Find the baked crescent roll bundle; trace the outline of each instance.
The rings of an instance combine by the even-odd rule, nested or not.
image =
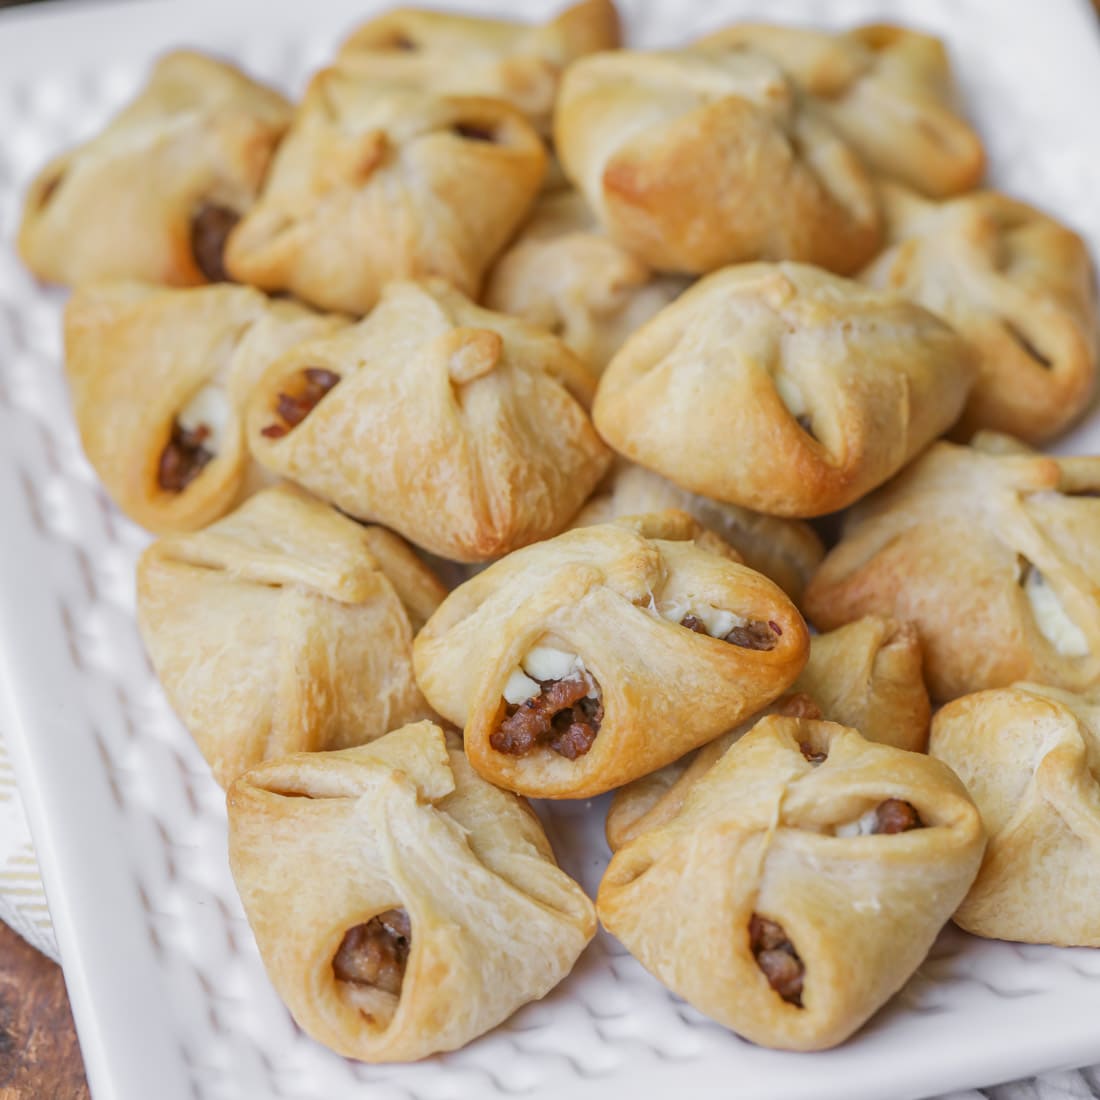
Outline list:
[[[519,320],[481,309],[441,280],[390,284],[370,317],[327,338],[300,345],[270,367],[254,391],[248,413],[248,441],[258,461],[355,516],[384,523],[431,552],[456,561],[481,561],[561,531],[606,470],[611,458],[585,412],[595,383],[585,368],[555,337]]]
[[[601,377],[592,415],[601,434],[617,451],[696,493],[771,514],[807,517],[840,510],[889,478],[957,420],[974,377],[967,345],[943,322],[918,306],[805,265],[785,263],[736,265],[702,279],[629,339]]]
[[[199,533],[160,538],[143,553],[137,569],[137,613],[142,636],[167,697],[223,785],[262,760],[290,752],[345,748],[380,736],[395,726],[432,715],[412,675],[411,649],[413,634],[436,608],[446,590],[401,540],[381,527],[363,527],[296,490],[282,487],[261,491],[233,513]]]
[[[271,301],[252,288],[221,285],[194,289],[168,289],[133,283],[111,283],[77,290],[65,309],[65,362],[75,415],[85,453],[117,506],[139,524],[157,533],[194,530],[218,518],[269,478],[252,460],[244,436],[244,405],[259,375],[286,350],[301,341],[335,331],[347,321],[335,316],[319,315],[291,302]]]
[[[1100,946],[1100,791],[1098,775],[1100,756],[1100,696],[1075,694],[1026,682],[961,698],[944,707],[934,719],[930,752],[956,770],[976,801],[989,835],[989,844],[979,876],[955,916],[956,923],[974,934],[1001,939],[1062,945]]]
[[[803,261],[846,273],[855,272],[876,254],[882,236],[874,189],[860,161],[812,106],[801,99],[777,65],[759,53],[717,46],[675,51],[619,51],[594,54],[574,62],[563,79],[555,117],[555,145],[564,169],[614,239],[657,270],[700,274],[730,263],[758,259]]]
[[[627,784],[615,793],[604,827],[609,844],[614,851],[642,831],[667,820],[677,812],[698,776],[706,771],[766,714],[827,720],[858,729],[866,739],[916,753],[926,750],[931,708],[921,669],[921,649],[915,630],[911,625],[870,616],[834,631],[811,637],[808,662],[792,687],[792,692],[730,731],[667,766]]]
[[[50,161],[29,187],[17,242],[21,257],[36,277],[73,286],[108,278],[129,278],[173,285],[191,285],[225,280],[223,252],[226,238],[259,191],[273,153],[290,122],[291,108],[281,95],[252,80],[232,66],[196,52],[178,50],[157,61],[142,92],[91,141]]]
[[[596,906],[602,923],[662,982],[707,1015],[756,1043],[781,1049],[816,1050],[833,1046],[851,1035],[908,980],[975,878],[985,842],[979,815],[958,778],[938,760],[865,740],[855,729],[810,719],[770,716],[761,721],[695,781],[672,818],[632,838],[614,855],[601,883]]]
[[[684,513],[671,512],[574,530],[506,557],[453,591],[416,638],[414,657],[418,683],[435,710],[465,730],[465,749],[475,770],[497,785],[541,798],[590,797],[657,769],[711,739],[781,694],[793,682],[806,660],[808,635],[798,612],[778,587],[758,573],[696,545],[702,530]]]
[[[299,754],[268,763],[242,776],[228,793],[230,865],[268,974],[299,1025],[314,1038],[346,1056],[370,1062],[410,1061],[460,1047],[503,1021],[524,1004],[543,997],[566,976],[595,931],[594,907],[578,886],[558,868],[541,825],[522,800],[481,780],[467,764],[458,738],[427,721],[398,730],[369,745],[332,753]]]
[[[890,246],[860,277],[867,283],[901,293],[947,320],[971,344],[979,375],[957,430],[960,439],[967,440],[976,429],[1004,430],[1030,442],[1040,442],[1062,431],[1085,410],[1094,392],[1100,348],[1100,336],[1093,268],[1086,246],[1077,234],[1034,208],[993,191],[983,191],[941,203],[928,202],[898,186],[883,188]]]
[[[596,374],[602,371],[630,334],[687,288],[687,278],[658,274],[601,231],[582,194],[568,190],[545,195],[518,236],[497,262],[489,278],[484,298],[487,307],[515,315],[556,333]]]
[[[746,48],[763,53],[775,61],[813,101],[816,108],[872,170],[897,178],[928,195],[942,196],[966,191],[977,185],[985,168],[981,139],[955,109],[953,81],[946,49],[938,38],[888,24],[865,25],[842,33],[786,26],[746,23],[723,29],[702,40],[702,45]]]
[[[1029,677],[1071,690],[1087,690],[1100,679],[1100,458],[1042,456],[1001,437],[982,435],[971,448],[938,442],[896,479],[849,512],[840,543],[829,553],[806,591],[804,603],[811,621],[826,631],[866,614],[891,616],[914,623],[921,637],[930,694],[940,701]]]
[[[541,134],[549,134],[559,81],[566,65],[586,53],[617,48],[620,38],[618,16],[611,0],[580,0],[544,24],[531,24],[413,8],[394,9],[358,27],[340,47],[336,64],[357,70],[378,79],[442,93],[486,96],[505,100],[524,113]]]
[[[674,509],[685,511],[735,549],[745,564],[775,581],[796,604],[800,602],[804,588],[824,556],[824,547],[811,526],[801,521],[770,516],[692,493],[642,466],[619,460],[573,521],[572,526],[585,526],[608,522],[621,517]]]
[[[363,315],[376,303],[383,283],[393,279],[442,276],[470,295],[477,295],[483,274],[522,221],[538,193],[548,159],[540,138],[520,113],[500,100],[472,97],[442,97],[420,89],[388,84],[331,68],[313,77],[287,136],[274,159],[258,201],[234,231],[227,245],[226,264],[233,277],[268,291],[287,291],[319,307]]]

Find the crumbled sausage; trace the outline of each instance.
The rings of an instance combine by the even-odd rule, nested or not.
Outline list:
[[[802,741],[799,746],[802,753],[806,760],[815,765],[823,763],[827,758],[827,752],[816,750],[812,744],[807,741]]]
[[[205,446],[211,430],[205,425],[200,425],[190,430],[186,429],[177,420],[173,422],[170,439],[161,454],[158,465],[157,482],[162,489],[172,492],[181,492],[194,480],[215,454]]]
[[[467,140],[480,142],[493,143],[496,137],[494,130],[487,126],[467,123],[456,123],[452,128],[456,135]]]
[[[490,735],[490,744],[496,751],[515,756],[526,756],[541,745],[570,760],[575,760],[589,751],[598,732],[603,715],[602,703],[588,694],[594,688],[590,677],[583,676],[554,681],[539,681],[541,690],[539,694],[517,705],[509,704],[500,727]]]
[[[778,624],[773,622],[752,621],[743,626],[735,627],[725,636],[724,640],[740,647],[762,651],[769,651],[775,648],[782,631]]]
[[[782,926],[778,923],[753,913],[749,927],[750,947],[758,965],[772,987],[784,1001],[801,1008],[804,973],[804,965]]]
[[[694,632],[705,634],[709,633],[708,632],[705,625],[700,619],[690,614],[680,621],[680,625]]]
[[[347,931],[333,961],[333,970],[338,980],[360,984],[371,985],[395,995],[400,993],[411,944],[411,927],[407,912],[402,909],[390,909]]]
[[[875,812],[875,834],[895,834],[923,827],[923,823],[916,809],[909,802],[891,798],[879,804]]]
[[[275,423],[265,426],[261,432],[264,437],[276,439],[283,437],[307,417],[327,393],[337,385],[341,378],[337,372],[322,368],[310,367],[300,372],[305,384],[296,393],[280,392],[277,397],[276,412],[282,423]]]
[[[230,208],[212,203],[203,203],[193,215],[191,223],[191,249],[197,266],[207,280],[214,283],[230,281],[224,265],[224,252],[227,238],[240,219],[240,215]]]

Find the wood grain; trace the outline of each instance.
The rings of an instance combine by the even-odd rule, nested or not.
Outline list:
[[[62,973],[59,967],[32,948],[5,925],[0,922],[0,1100],[89,1100],[82,1059],[73,1024]]]

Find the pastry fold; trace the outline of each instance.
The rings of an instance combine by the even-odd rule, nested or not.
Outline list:
[[[441,276],[471,296],[478,294],[484,272],[521,223],[538,194],[548,158],[538,135],[518,111],[498,99],[444,96],[330,68],[313,77],[286,138],[275,157],[259,199],[231,235],[225,252],[228,269],[235,278],[269,291],[287,291],[321,308],[364,314],[377,302],[383,284],[393,279]]]
[[[762,575],[696,544],[703,531],[686,513],[668,512],[575,530],[509,555],[453,591],[418,636],[413,651],[418,682],[434,709],[464,730],[466,751],[475,770],[497,785],[522,793],[553,798],[593,796],[658,768],[713,738],[784,692],[805,664],[809,638],[800,615],[778,587]]]
[[[957,777],[938,760],[867,741],[855,729],[810,719],[767,716],[696,779],[673,816],[629,841],[614,855],[600,886],[596,907],[602,924],[657,978],[705,1014],[758,1044],[789,1050],[822,1050],[848,1038],[909,979],[974,879],[985,842],[978,813]]]
[[[942,708],[934,718],[930,752],[954,769],[968,788],[981,813],[989,835],[989,845],[979,875],[955,916],[956,923],[973,934],[999,939],[1070,946],[1100,946],[1100,792],[1098,776],[1100,757],[1100,698],[1095,693],[1085,696],[1035,684],[1022,683],[963,697]]]
[[[735,550],[745,564],[776,582],[797,605],[805,587],[824,555],[824,547],[811,525],[800,521],[766,515],[692,493],[642,466],[619,460],[571,524],[577,527],[609,522],[620,517],[677,509],[689,513],[702,525],[718,535]]]
[[[101,279],[122,278],[184,286],[225,280],[223,249],[227,235],[256,198],[273,152],[290,123],[291,107],[278,93],[256,82],[232,66],[195,52],[181,50],[164,55],[156,64],[143,91],[94,138],[49,162],[29,187],[18,236],[18,251],[29,269],[42,280],[75,286]]]
[[[504,100],[524,113],[541,134],[549,134],[561,74],[574,59],[594,51],[616,49],[620,41],[619,19],[612,0],[580,0],[544,24],[529,24],[414,8],[394,9],[358,27],[343,43],[337,56],[337,65],[370,74],[374,78],[444,94],[477,95]]]
[[[958,418],[975,372],[967,346],[945,323],[918,306],[805,265],[785,263],[737,265],[704,278],[632,336],[602,375],[593,409],[597,429],[618,452],[694,492],[769,514],[808,517],[842,509],[888,479]]]
[[[971,190],[980,180],[986,164],[981,139],[956,109],[952,74],[946,49],[938,38],[889,24],[864,25],[842,33],[777,25],[746,23],[731,26],[706,37],[701,44],[707,47],[738,47],[757,51],[773,59],[812,101],[831,125],[872,170],[897,179],[931,196],[945,196]]]
[[[299,1025],[314,1038],[342,1055],[370,1062],[410,1061],[459,1047],[502,1022],[524,1004],[543,997],[566,976],[596,929],[592,902],[557,866],[543,829],[524,801],[481,780],[466,763],[459,739],[427,721],[400,729],[369,745],[337,752],[300,754],[269,762],[239,778],[228,795],[230,865],[268,974]]]
[[[170,289],[128,282],[99,284],[78,290],[66,305],[64,324],[66,372],[83,449],[115,503],[129,517],[155,533],[195,530],[218,518],[270,478],[252,460],[244,437],[244,404],[260,373],[286,350],[302,340],[332,332],[346,322],[337,317],[319,315],[292,302],[270,301],[255,289],[225,285],[188,289]]]
[[[1100,458],[1040,456],[1003,437],[979,436],[974,447],[938,442],[890,484],[859,504],[846,518],[840,543],[829,553],[806,591],[804,605],[812,622],[827,631],[868,613],[912,622],[920,634],[930,694],[939,701],[1029,678],[1071,690],[1086,690],[1100,679]]]
[[[518,236],[496,263],[489,278],[484,298],[487,307],[511,314],[554,332],[594,371],[600,373],[629,336],[688,287],[687,278],[658,274],[604,233],[579,192],[568,190],[545,195]]]
[[[614,794],[605,824],[606,837],[613,852],[642,831],[667,820],[678,811],[696,778],[710,767],[766,714],[778,714],[795,718],[823,719],[859,730],[865,739],[912,752],[923,752],[927,745],[931,708],[922,676],[920,643],[912,625],[870,616],[833,631],[811,637],[808,661],[788,694],[720,737],[659,770],[627,784]]]
[[[844,273],[854,273],[873,257],[881,241],[880,217],[871,180],[856,156],[768,58],[744,49],[714,47],[669,51],[619,51],[594,54],[575,62],[564,76],[555,117],[555,145],[566,175],[583,193],[612,238],[658,271],[703,274],[729,263],[759,259],[804,261]]]
[[[168,698],[223,786],[260,761],[291,752],[344,748],[377,738],[397,725],[433,715],[415,682],[411,656],[413,634],[438,606],[446,590],[401,540],[381,527],[363,527],[290,486],[260,491],[237,510],[201,532],[160,538],[141,555],[137,572],[137,620],[154,668]]]
[[[589,421],[586,410],[595,384],[585,367],[555,337],[521,321],[479,308],[443,281],[392,283],[369,318],[328,338],[301,344],[272,365],[255,388],[248,411],[248,440],[257,460],[354,516],[383,523],[435,554],[457,561],[482,561],[561,531],[606,470],[611,456]]]
[[[890,246],[860,276],[867,284],[901,293],[947,320],[972,348],[979,375],[956,431],[962,441],[979,429],[1003,431],[1036,444],[1065,430],[1087,407],[1095,390],[1100,340],[1093,266],[1084,242],[1070,229],[1032,207],[989,190],[938,203],[926,201],[899,186],[883,188]]]

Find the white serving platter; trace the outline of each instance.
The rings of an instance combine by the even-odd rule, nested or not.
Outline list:
[[[223,796],[160,693],[136,634],[131,569],[147,537],[112,508],[80,452],[62,376],[59,318],[64,295],[40,288],[23,272],[10,247],[26,182],[47,156],[92,133],[138,85],[152,56],[181,43],[211,49],[294,92],[353,23],[386,5],[375,0],[272,3],[262,0],[132,0],[128,3],[64,2],[0,15],[0,643],[0,724],[12,748],[40,859],[95,1100],[450,1100],[520,1096],[531,1100],[714,1095],[734,1100],[905,1100],[1100,1060],[1100,951],[1051,949],[978,941],[948,929],[904,992],[855,1039],[829,1054],[791,1055],[757,1049],[710,1022],[658,985],[610,938],[601,934],[560,989],[463,1051],[413,1066],[367,1067],[331,1055],[297,1030],[267,982],[227,871]],[[987,139],[995,184],[1052,210],[1083,233],[1100,256],[1100,35],[1085,0],[620,0],[632,44],[674,44],[741,17],[837,25],[888,18],[930,30],[948,39],[970,113]],[[593,892],[607,858],[600,805],[564,803],[541,807],[562,863]],[[544,16],[554,1],[463,0],[467,11]],[[1100,450],[1099,414],[1061,444],[1068,451]]]

